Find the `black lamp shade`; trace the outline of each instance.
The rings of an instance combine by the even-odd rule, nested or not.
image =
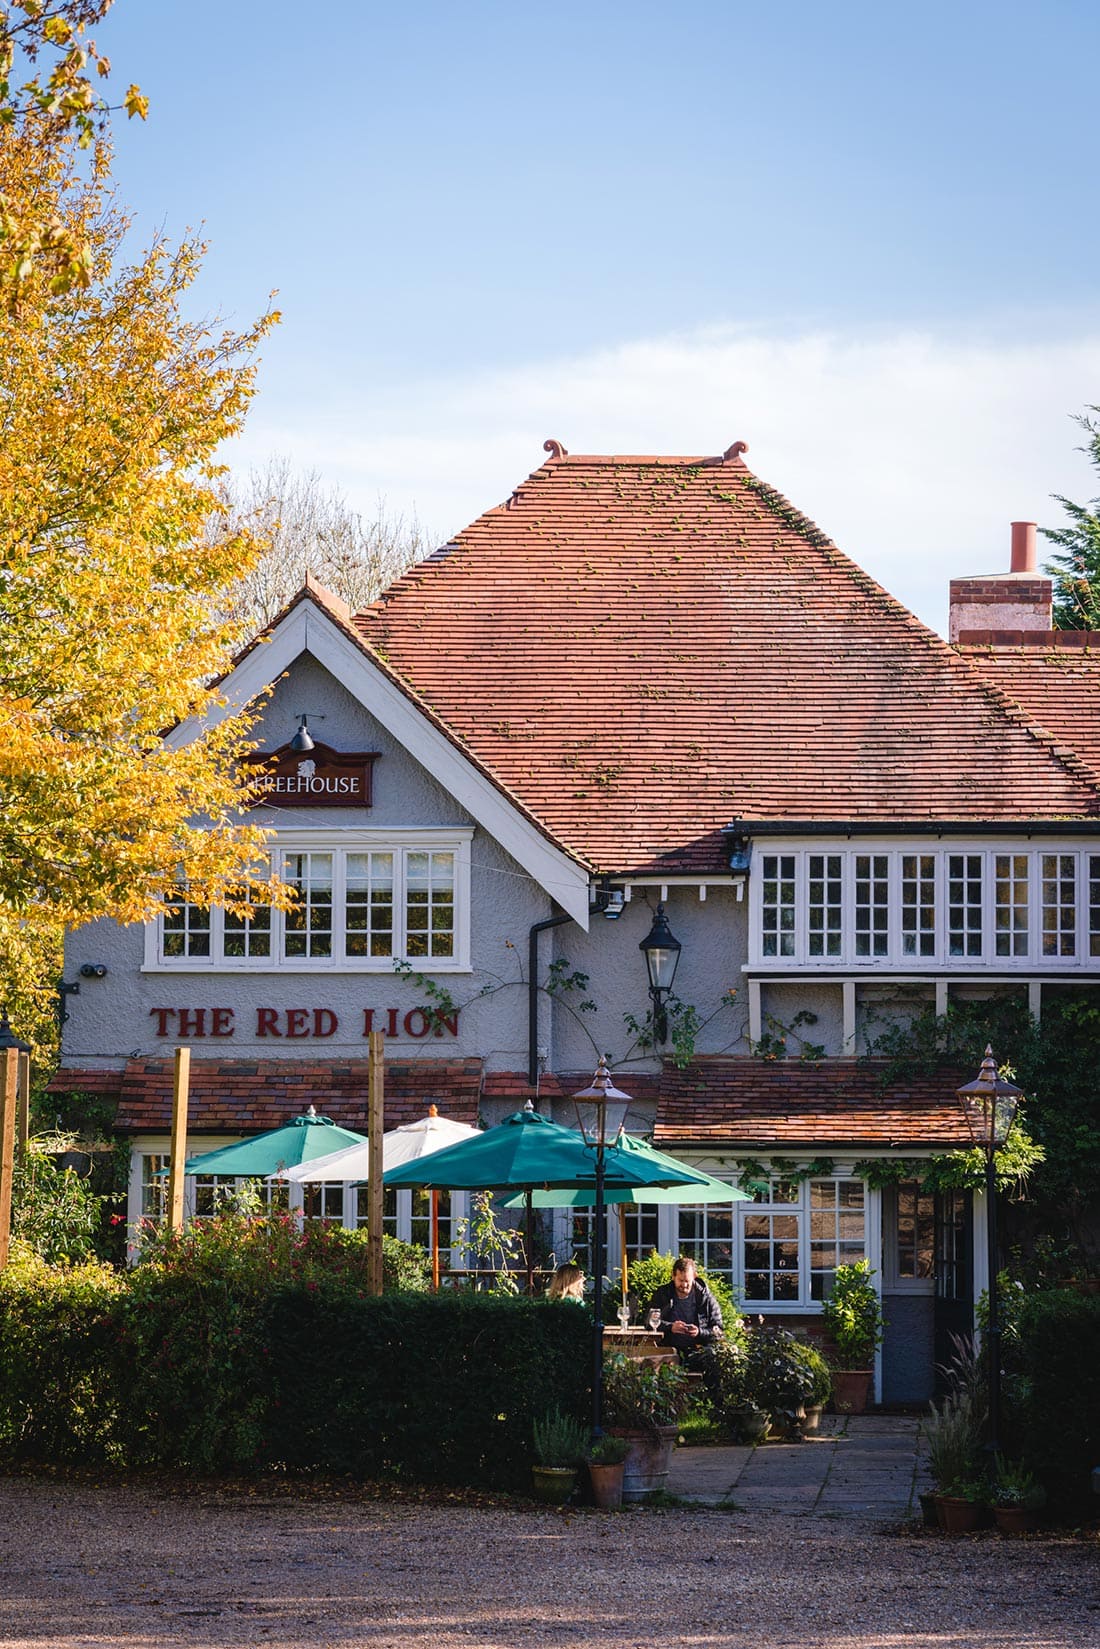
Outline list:
[[[658,903],[651,931],[639,946],[645,956],[649,977],[650,989],[663,994],[671,990],[679,959],[681,946],[668,926],[663,903]]]
[[[315,743],[310,734],[307,723],[307,717],[302,714],[298,729],[290,741],[289,748],[297,753],[307,753],[315,748]]]
[[[987,1046],[979,1075],[974,1081],[956,1091],[974,1143],[988,1154],[1000,1149],[1006,1144],[1014,1122],[1019,1104],[1024,1096],[1022,1090],[998,1075],[991,1047]]]

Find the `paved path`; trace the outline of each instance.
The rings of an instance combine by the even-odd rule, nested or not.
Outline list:
[[[927,1485],[918,1417],[873,1415],[855,1418],[824,1416],[820,1433],[797,1443],[766,1442],[757,1446],[681,1447],[674,1452],[668,1483],[669,1493],[702,1505],[878,1522],[895,1521],[919,1513],[917,1494]]]

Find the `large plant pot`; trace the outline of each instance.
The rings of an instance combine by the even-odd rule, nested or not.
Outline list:
[[[832,1370],[833,1402],[836,1411],[841,1414],[861,1414],[865,1412],[872,1387],[873,1373],[869,1370]]]
[[[540,1466],[532,1466],[532,1485],[534,1498],[549,1504],[564,1504],[569,1498],[575,1488],[577,1473],[575,1468],[563,1468]]]
[[[955,1534],[970,1532],[978,1526],[981,1509],[978,1503],[953,1496],[938,1494],[935,1499],[940,1526],[946,1533]]]
[[[753,1405],[745,1405],[728,1409],[726,1417],[728,1423],[741,1442],[753,1444],[762,1442],[768,1433],[771,1422],[769,1414]]]
[[[1035,1511],[1020,1505],[994,1506],[993,1513],[996,1526],[1001,1532],[1011,1534],[1020,1534],[1034,1530],[1037,1524]]]
[[[937,1507],[937,1495],[930,1491],[920,1492],[918,1496],[923,1527],[938,1528],[940,1524]]]
[[[821,1418],[823,1411],[823,1405],[814,1404],[805,1406],[802,1429],[804,1436],[819,1432]]]
[[[623,1486],[622,1499],[624,1504],[635,1503],[665,1489],[673,1451],[678,1435],[678,1426],[659,1426],[655,1431],[620,1428],[609,1428],[614,1435],[624,1438],[629,1443],[629,1450],[623,1465]]]
[[[599,1464],[590,1462],[588,1466],[594,1504],[598,1509],[620,1509],[623,1501],[624,1472],[625,1462]]]

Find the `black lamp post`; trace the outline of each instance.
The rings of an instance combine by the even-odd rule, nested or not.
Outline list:
[[[606,1214],[604,1197],[605,1149],[615,1141],[623,1127],[631,1100],[629,1096],[614,1087],[605,1057],[601,1056],[591,1085],[573,1096],[579,1128],[587,1144],[595,1147],[595,1208],[593,1254],[594,1276],[594,1326],[592,1422],[592,1437],[598,1437],[602,1430],[603,1339],[603,1280],[606,1250]]]
[[[988,1318],[987,1327],[989,1382],[989,1451],[994,1457],[999,1449],[1000,1412],[1001,1334],[997,1273],[998,1261],[996,1155],[1008,1141],[1023,1091],[999,1076],[991,1047],[987,1045],[978,1078],[956,1091],[974,1143],[985,1157],[988,1293]]]
[[[653,1006],[654,1043],[661,1044],[667,1039],[668,1027],[666,1005],[671,990],[682,947],[668,926],[663,903],[658,903],[650,932],[639,946],[645,957],[649,978],[649,992]]]

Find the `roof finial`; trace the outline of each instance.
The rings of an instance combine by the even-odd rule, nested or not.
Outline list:
[[[568,455],[567,450],[562,443],[552,438],[549,438],[543,442],[543,450],[551,455],[552,459],[561,459]]]
[[[737,458],[742,454],[748,451],[748,446],[746,442],[738,440],[725,450],[722,456],[724,462],[729,462]]]

